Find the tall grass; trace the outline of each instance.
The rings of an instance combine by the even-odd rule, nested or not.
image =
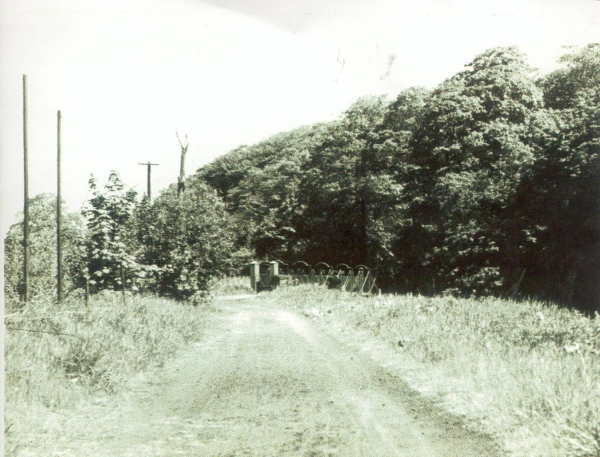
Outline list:
[[[531,301],[522,303],[494,298],[479,299],[431,298],[410,295],[362,297],[313,286],[280,289],[266,299],[300,308],[316,308],[324,315],[333,315],[337,319],[364,330],[395,348],[396,357],[411,361],[413,369],[406,371],[407,379],[415,388],[436,396],[452,411],[465,415],[468,421],[479,425],[499,440],[510,454],[545,456],[563,455],[600,456],[600,318],[590,319],[576,312]]]
[[[106,294],[92,299],[88,307],[80,303],[60,305],[45,303],[34,303],[23,309],[7,307],[5,321],[6,328],[5,345],[5,402],[6,454],[11,455],[49,431],[52,426],[52,412],[67,411],[91,400],[94,394],[114,392],[126,387],[132,376],[153,364],[159,364],[188,342],[199,337],[205,310],[160,299],[127,297],[124,304],[120,294]]]
[[[248,276],[226,276],[214,281],[211,286],[211,294],[214,296],[219,296],[236,295],[253,293],[254,292],[250,285],[250,280]]]

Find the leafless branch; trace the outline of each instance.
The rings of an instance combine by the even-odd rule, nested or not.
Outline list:
[[[182,149],[188,150],[187,149],[189,145],[188,138],[187,134],[186,133],[185,139],[186,145],[184,146],[178,134],[178,129],[176,129],[176,135],[180,145]]]

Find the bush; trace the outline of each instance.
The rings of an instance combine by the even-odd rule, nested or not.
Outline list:
[[[92,196],[84,206],[82,212],[87,222],[86,257],[87,273],[92,291],[98,291],[107,289],[120,290],[124,287],[121,281],[125,280],[125,288],[134,288],[135,279],[144,268],[136,262],[129,235],[129,228],[136,203],[136,192],[132,189],[126,189],[117,172],[111,171],[107,183],[102,191],[97,189],[97,182],[92,176],[89,182]]]
[[[48,193],[44,193],[31,198],[29,203],[30,221],[29,243],[30,265],[29,275],[30,285],[29,293],[31,299],[35,300],[55,298],[57,269],[56,252],[56,196]],[[63,295],[71,293],[76,286],[76,281],[82,271],[81,252],[85,231],[82,219],[75,213],[68,213],[63,210],[62,233],[63,267]],[[16,301],[23,292],[23,217],[21,213],[19,222],[12,225],[4,241],[5,253],[4,275],[5,283],[5,295],[8,301]]]
[[[271,277],[271,285],[270,283],[271,289],[275,289],[279,286],[281,281],[279,276],[276,275]]]
[[[187,183],[185,192],[178,197],[175,184],[166,189],[150,206],[146,200],[139,206],[134,224],[138,246],[138,258],[141,263],[155,266],[156,291],[162,295],[181,300],[193,299],[201,301],[212,284],[212,279],[221,276],[227,272],[233,249],[230,225],[224,206],[214,190],[210,189],[196,178],[190,178]]]

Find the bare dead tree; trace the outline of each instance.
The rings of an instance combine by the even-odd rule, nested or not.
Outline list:
[[[176,135],[178,140],[181,147],[180,173],[178,179],[178,183],[177,192],[179,197],[185,189],[185,159],[189,144],[188,139],[186,134],[185,139],[185,146],[182,142],[179,137],[177,130],[176,131]]]

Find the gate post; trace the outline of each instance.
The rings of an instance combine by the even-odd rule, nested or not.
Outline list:
[[[250,284],[253,291],[258,292],[257,287],[258,289],[258,282],[260,282],[260,265],[258,262],[254,261],[249,264],[250,266]]]

